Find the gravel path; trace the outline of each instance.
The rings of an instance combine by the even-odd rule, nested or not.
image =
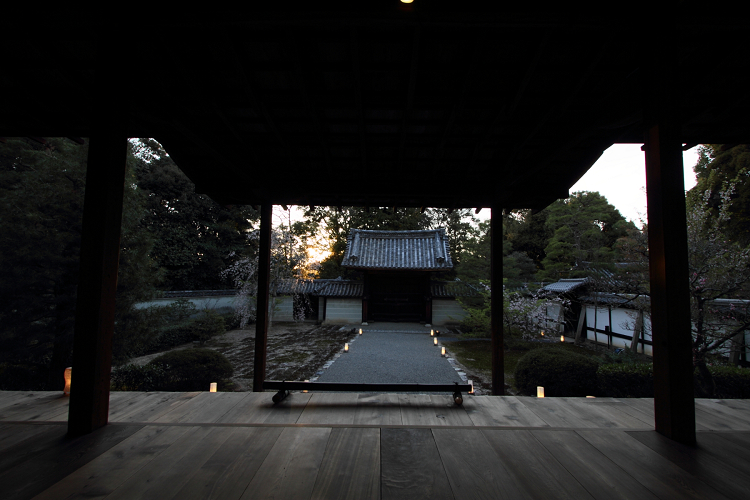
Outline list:
[[[430,330],[420,325],[398,324],[379,324],[363,327],[363,335],[357,335],[349,345],[349,352],[340,354],[327,364],[327,368],[319,371],[317,381],[326,382],[378,383],[461,383],[465,381],[449,359],[441,356],[441,348],[433,345],[433,341],[429,334]]]

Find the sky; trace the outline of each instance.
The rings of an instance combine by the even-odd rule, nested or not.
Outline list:
[[[637,226],[641,226],[641,219],[646,220],[645,168],[645,158],[640,144],[615,144],[605,151],[599,159],[592,167],[575,185],[570,188],[570,192],[581,191],[597,191],[608,199],[609,203],[615,206],[625,218],[634,222]],[[689,190],[696,184],[695,175],[692,169],[698,160],[697,146],[683,153],[683,164],[685,184],[685,189]]]

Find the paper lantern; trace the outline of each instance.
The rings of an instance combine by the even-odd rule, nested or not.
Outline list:
[[[348,353],[349,351],[349,344],[347,343],[345,343],[344,350],[345,353]]]
[[[446,355],[446,350],[445,346],[442,346],[441,351],[441,356],[445,357]]]
[[[71,378],[72,374],[72,367],[67,367],[64,371],[64,379],[65,383],[64,390],[64,395],[70,395]]]
[[[434,337],[433,340],[433,342],[434,340],[433,345],[437,346],[438,345],[438,341],[436,337]]]
[[[544,387],[540,386],[538,386],[537,389],[537,397],[540,398],[544,398]]]
[[[213,382],[214,383],[210,383],[210,392],[213,393],[217,392],[217,383]]]

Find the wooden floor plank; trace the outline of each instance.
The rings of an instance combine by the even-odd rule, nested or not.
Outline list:
[[[400,405],[397,394],[371,394],[359,394],[354,419],[354,424],[359,425],[401,425],[402,421]]]
[[[152,460],[189,431],[188,427],[149,426],[141,429],[128,438],[42,492],[33,500],[60,500],[70,498],[102,498],[110,494],[138,471],[150,464]]]
[[[241,399],[246,395],[242,393],[217,393],[203,392],[180,405],[171,411],[162,414],[153,422],[172,423],[212,423],[217,421],[226,413],[232,409]]]
[[[726,497],[646,446],[623,431],[607,433],[587,430],[575,431],[604,455],[624,469],[636,480],[660,498],[724,499]],[[645,431],[653,433],[656,431]]]
[[[114,418],[110,417],[110,421],[117,422],[153,422],[162,416],[174,410],[183,404],[187,403],[199,394],[198,392],[185,393],[173,392],[155,392],[141,397],[145,404],[132,405],[127,411],[123,411]]]
[[[590,415],[589,420],[594,423],[597,428],[605,428],[640,429],[654,426],[645,424],[642,420],[635,418],[624,412],[620,411],[624,405],[620,403],[609,402],[598,398],[565,398],[565,404],[580,410],[582,414],[586,414]]]
[[[453,494],[431,430],[427,429],[401,428],[386,428],[381,430],[381,484],[382,498],[392,500],[453,500]]]
[[[523,404],[533,411],[532,412],[552,427],[571,428],[592,428],[597,426],[597,422],[601,422],[601,419],[597,419],[595,415],[585,413],[578,408],[566,404],[565,398],[542,398],[525,397],[517,399]]]
[[[357,393],[313,393],[296,423],[305,424],[323,424],[342,425],[353,424],[355,416],[358,397]]]
[[[628,471],[602,454],[592,445],[574,431],[568,430],[550,431],[532,430],[531,433],[544,447],[588,492],[593,497],[599,499],[632,499],[657,500],[656,496],[644,486],[634,480]]]
[[[350,499],[377,500],[381,499],[380,486],[381,468],[380,445],[380,429],[374,428],[334,428],[331,432],[312,494],[311,498],[318,500]]]
[[[278,439],[283,429],[279,427],[238,427],[228,429],[230,436],[222,447],[218,449],[176,494],[172,497],[176,500],[204,500],[215,499],[220,500],[240,498],[245,491]]]
[[[522,498],[548,498],[578,500],[593,498],[574,476],[570,474],[528,430],[482,430],[483,434],[499,458],[500,462],[513,477],[515,482],[522,493]]]
[[[704,434],[699,435],[697,441],[697,447],[689,447],[676,442],[656,432],[628,432],[629,435],[674,464],[678,466],[694,477],[700,477],[700,481],[704,483],[729,498],[736,499],[747,499],[750,491],[750,473],[742,467],[736,467],[736,458],[731,456],[731,448],[720,441],[702,439]]]
[[[720,432],[707,432],[698,434],[698,441],[699,445],[704,442],[711,443],[716,442],[721,444],[721,446],[727,450],[725,458],[745,465],[750,464],[750,433],[736,432],[730,432],[726,433]]]
[[[432,430],[454,498],[458,499],[523,498],[522,493],[511,474],[504,467],[495,452],[479,429],[470,429],[434,428]]]
[[[106,497],[110,500],[127,499],[149,499],[160,500],[170,497],[185,484],[226,441],[230,436],[230,429],[223,427],[200,426],[190,429],[163,452],[154,458],[147,467],[141,469],[130,477],[113,492]]]
[[[114,418],[116,419],[119,412],[146,397],[151,393],[128,391],[115,391],[110,392],[109,405],[109,416],[110,422]]]
[[[696,423],[700,423],[706,426],[711,430],[750,430],[750,411],[738,410],[722,404],[715,400],[701,399],[695,399],[696,417]]]
[[[34,397],[15,399],[14,403],[0,410],[0,420],[11,421],[24,421],[45,420],[50,411],[59,414],[58,410],[68,408],[70,398],[61,392],[44,392],[35,394]]]
[[[0,474],[0,483],[3,489],[3,500],[32,498],[91,461],[139,430],[140,426],[106,426],[86,435],[73,438],[67,437],[67,428],[63,425],[50,425],[59,435],[49,445],[16,465]]]
[[[12,455],[14,451],[7,451],[19,443],[50,430],[55,426],[41,425],[28,425],[6,424],[0,424],[0,457],[6,457],[9,453]]]
[[[474,425],[483,426],[532,427],[549,427],[546,422],[520,401],[521,398],[507,396],[503,397],[489,396],[466,397],[463,405]]]
[[[624,413],[638,420],[651,427],[654,427],[654,421],[653,400],[649,399],[646,405],[637,406],[632,403],[636,400],[633,398],[612,398],[612,401],[617,404],[621,404],[623,406],[618,406],[618,410],[622,413]]]
[[[237,404],[216,421],[223,423],[266,423],[285,424],[296,423],[313,394],[307,393],[292,393],[279,403],[275,405],[272,400],[273,393],[268,392],[260,392],[256,393],[246,393],[246,397],[241,400]]]
[[[305,500],[310,498],[316,481],[331,429],[322,427],[309,427],[307,428],[285,428],[241,497],[244,500],[263,498],[296,499]]]

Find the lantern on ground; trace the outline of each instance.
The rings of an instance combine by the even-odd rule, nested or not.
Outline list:
[[[544,392],[544,387],[540,386],[538,386],[537,389],[537,397],[539,398],[543,398],[545,397]]]
[[[211,384],[210,382],[210,392],[213,393],[217,392],[217,384],[216,382],[212,382]]]
[[[344,350],[345,353],[348,353],[349,351],[349,344],[347,343],[345,343]]]
[[[72,374],[72,367],[67,367],[64,371],[64,380],[65,384],[64,389],[64,395],[70,395],[71,378]]]

